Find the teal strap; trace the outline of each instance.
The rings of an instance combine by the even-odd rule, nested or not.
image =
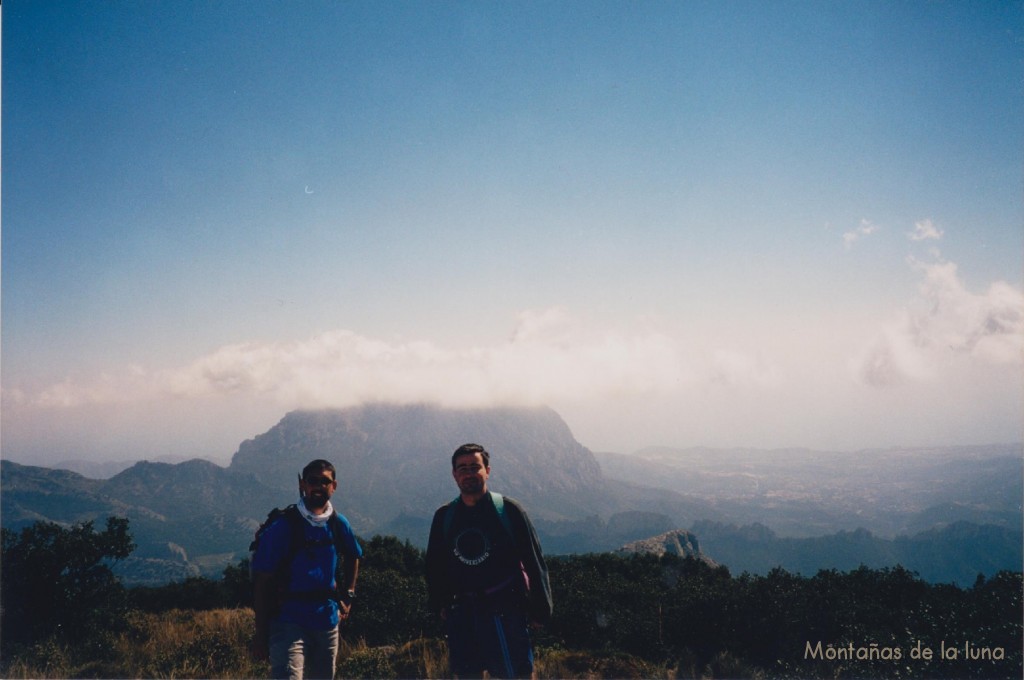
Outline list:
[[[510,537],[512,537],[514,543],[514,535],[509,517],[505,510],[503,495],[492,491],[490,494],[495,508],[502,524]]]
[[[493,504],[497,512],[500,521],[510,537],[515,541],[515,536],[512,528],[510,519],[505,509],[504,497],[500,494],[495,492],[489,492]],[[443,529],[445,539],[449,540],[456,507],[461,497],[457,497],[448,504],[445,513]]]

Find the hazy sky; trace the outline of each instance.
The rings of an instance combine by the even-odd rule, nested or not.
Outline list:
[[[266,430],[290,410],[382,400],[456,405],[549,404],[590,449],[629,452],[647,445],[859,448],[1020,441],[1024,408],[1024,9],[1020,2],[696,2],[185,2],[9,1],[3,3],[2,456],[19,461],[151,458],[171,454],[227,459],[242,441]]]

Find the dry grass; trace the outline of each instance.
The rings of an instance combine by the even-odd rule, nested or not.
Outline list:
[[[252,660],[248,653],[253,627],[252,609],[221,609],[208,611],[174,610],[160,614],[135,612],[129,616],[126,631],[88,648],[73,649],[50,640],[24,649],[5,649],[0,677],[13,679],[74,678],[199,678],[220,679],[269,677],[269,665]],[[350,642],[343,639],[339,655],[338,678],[444,678],[447,673],[447,651],[442,641],[419,639],[398,646],[370,647],[363,641]]]
[[[22,650],[6,651],[2,671],[4,678],[249,678],[267,677],[270,667],[253,661],[247,652],[254,624],[252,611],[244,609],[206,611],[175,610],[162,614],[133,613],[129,616],[126,630],[116,635],[102,636],[100,641],[82,648],[73,649],[52,641],[46,641]]]
[[[539,680],[550,679],[596,680],[603,678],[634,679],[662,678],[668,680],[674,680],[675,676],[671,671],[626,654],[608,653],[604,654],[565,650],[540,650],[535,659],[535,675]]]
[[[251,659],[248,649],[253,629],[253,612],[249,609],[222,609],[206,611],[175,610],[162,614],[136,614],[131,617],[129,631],[115,640],[116,657],[121,660],[123,677],[138,678],[241,678],[265,677],[270,668]]]
[[[433,680],[447,677],[447,650],[443,642],[439,640],[423,638],[395,646],[368,647],[363,640],[353,644],[343,642],[339,660],[337,678],[420,678]]]
[[[269,665],[253,661],[247,651],[253,628],[252,609],[225,609],[208,611],[174,610],[161,614],[132,613],[126,631],[88,648],[72,649],[49,640],[25,649],[5,649],[0,677],[14,678],[263,678],[269,676]],[[687,678],[756,677],[760,675],[725,655],[699,669],[692,659],[661,666],[624,653],[601,653],[553,649],[538,649],[535,676],[538,680],[553,678],[569,680],[597,680],[603,678],[681,680]],[[446,645],[439,639],[419,639],[395,646],[369,647],[365,642],[342,639],[337,678],[420,678],[433,680],[448,677]]]

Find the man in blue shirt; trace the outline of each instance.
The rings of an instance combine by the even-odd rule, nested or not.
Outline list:
[[[299,479],[300,499],[261,532],[252,562],[256,635],[253,644],[253,654],[258,659],[270,659],[272,678],[322,678],[333,679],[339,639],[338,628],[340,621],[347,618],[351,609],[362,550],[347,519],[334,511],[329,499],[337,489],[336,468],[327,460],[314,460],[304,468]],[[344,569],[340,584],[335,576],[340,560]]]

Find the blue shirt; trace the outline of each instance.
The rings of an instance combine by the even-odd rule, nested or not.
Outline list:
[[[339,558],[336,552],[330,522],[321,527],[315,526],[303,519],[301,523],[305,535],[303,545],[297,552],[288,571],[286,591],[298,592],[331,589],[336,587],[335,576]],[[306,628],[327,630],[337,626],[339,622],[339,612],[338,603],[331,599],[320,600],[285,599],[275,620],[293,623]],[[287,558],[292,546],[292,525],[287,517],[282,516],[269,525],[262,535],[252,561],[253,572],[275,573],[281,562]],[[362,555],[362,548],[355,537],[348,519],[338,513],[342,532],[342,543],[346,559],[359,559]]]

